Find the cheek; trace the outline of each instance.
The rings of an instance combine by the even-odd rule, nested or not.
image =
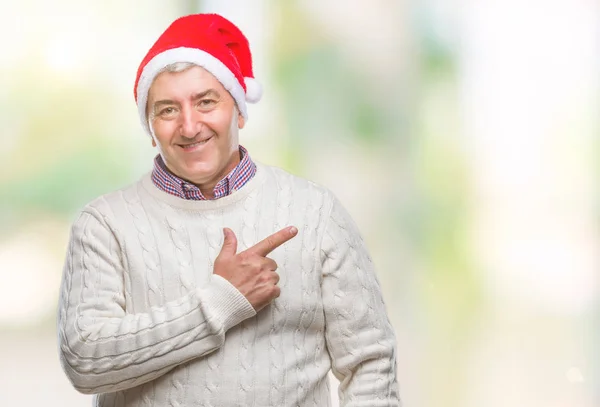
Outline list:
[[[231,125],[235,123],[237,127],[237,117],[232,117],[231,113],[226,110],[228,109],[220,109],[212,112],[212,114],[205,116],[205,124],[209,126],[212,130],[221,135],[227,135],[230,131]]]
[[[153,124],[152,128],[155,140],[160,144],[163,144],[167,142],[172,138],[174,127],[171,122],[160,122],[158,121]]]

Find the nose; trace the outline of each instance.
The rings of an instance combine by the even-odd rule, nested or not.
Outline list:
[[[202,127],[201,114],[195,109],[190,106],[183,106],[182,111],[180,115],[180,132],[183,137],[189,138],[193,138],[200,132]]]

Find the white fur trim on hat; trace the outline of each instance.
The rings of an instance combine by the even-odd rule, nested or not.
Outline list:
[[[246,96],[245,98],[247,102],[252,103],[257,103],[261,99],[263,91],[261,84],[255,79],[250,77],[245,77],[244,79],[246,87]]]
[[[179,62],[188,62],[196,64],[202,67],[212,74],[224,87],[232,96],[236,102],[239,110],[246,121],[248,118],[246,104],[246,99],[243,88],[235,76],[221,61],[210,54],[202,50],[193,48],[182,47],[167,50],[161,53],[152,58],[145,66],[140,76],[137,87],[137,101],[139,116],[143,126],[147,133],[151,135],[148,119],[146,115],[148,96],[149,90],[157,74],[168,65]]]

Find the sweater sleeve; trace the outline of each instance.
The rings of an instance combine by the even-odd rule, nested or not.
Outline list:
[[[338,200],[334,198],[332,210],[325,230],[321,247],[322,277],[322,293],[326,324],[326,340],[332,363],[332,371],[340,382],[339,390],[340,406],[347,407],[388,407],[400,405],[396,372],[396,343],[395,336],[387,315],[380,287],[369,254],[354,222]]]
[[[62,367],[75,389],[86,394],[112,392],[128,389],[157,378],[182,363],[207,354],[217,349],[224,343],[225,333],[231,327],[256,314],[255,310],[242,294],[225,279],[215,274],[206,286],[199,287],[180,298],[142,313],[128,314],[125,303],[125,273],[122,250],[115,235],[102,216],[94,211],[83,211],[73,225],[61,285],[58,314],[58,331],[59,353]]]

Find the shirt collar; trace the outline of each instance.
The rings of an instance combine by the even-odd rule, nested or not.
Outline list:
[[[156,187],[170,194],[184,199],[193,200],[207,200],[197,186],[172,174],[167,168],[159,153],[154,160],[154,166],[151,178]],[[215,185],[214,192],[214,200],[229,195],[240,188],[253,177],[256,172],[256,165],[251,159],[249,153],[244,147],[239,145],[240,161],[232,171]]]

